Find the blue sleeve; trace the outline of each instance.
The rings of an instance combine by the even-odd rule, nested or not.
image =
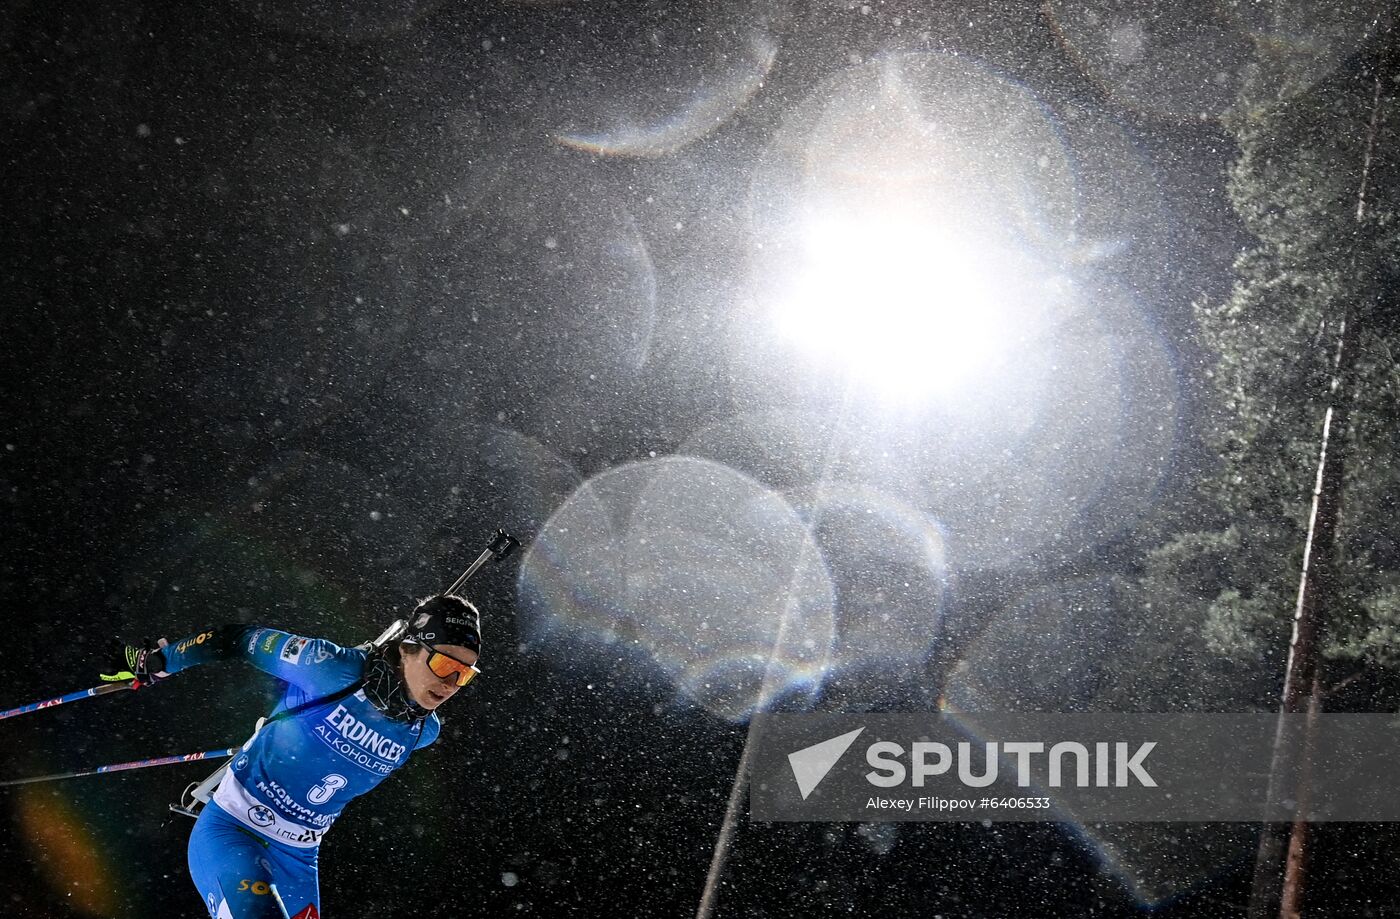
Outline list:
[[[266,627],[250,626],[228,626],[203,632],[166,646],[164,650],[166,672],[174,674],[193,666],[221,659],[242,658],[264,672],[314,695],[337,691],[362,676],[364,652],[343,648],[325,639],[313,639]]]

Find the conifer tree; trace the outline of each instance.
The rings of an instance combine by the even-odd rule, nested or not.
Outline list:
[[[1400,144],[1396,143],[1400,89],[1393,66],[1377,82],[1377,69],[1387,66],[1379,40],[1369,53],[1321,82],[1301,90],[1288,76],[1286,59],[1259,65],[1228,125],[1241,151],[1230,172],[1230,199],[1256,242],[1236,260],[1234,289],[1224,301],[1197,305],[1199,338],[1212,358],[1207,443],[1220,456],[1216,470],[1202,483],[1193,505],[1176,510],[1171,535],[1149,554],[1143,584],[1155,605],[1178,621],[1199,623],[1208,648],[1235,659],[1264,656],[1282,668],[1294,613],[1324,413],[1331,399],[1344,400],[1349,411],[1345,430],[1333,432],[1347,447],[1337,542],[1338,588],[1327,609],[1323,655],[1352,669],[1400,667],[1400,424],[1400,309],[1400,224]],[[1350,316],[1355,342],[1343,391],[1329,391],[1343,318]],[[1367,173],[1364,205],[1357,216],[1363,171]]]
[[[1395,513],[1400,486],[1396,457],[1400,378],[1396,288],[1400,273],[1397,224],[1396,70],[1387,21],[1372,52],[1327,80],[1300,89],[1286,58],[1264,59],[1251,76],[1230,125],[1241,151],[1229,177],[1232,203],[1257,243],[1236,261],[1234,289],[1224,302],[1198,308],[1201,341],[1216,361],[1209,374],[1219,414],[1207,438],[1220,455],[1219,473],[1202,489],[1199,513],[1214,526],[1178,533],[1151,554],[1146,583],[1178,613],[1195,606],[1208,645],[1233,657],[1263,654],[1286,663],[1282,711],[1319,711],[1325,696],[1324,658],[1372,671],[1400,665],[1400,532]],[[1249,916],[1299,915],[1309,854],[1307,821],[1300,817],[1290,827],[1268,825],[1261,836]],[[1274,750],[1273,775],[1277,784],[1296,753],[1282,735]],[[1297,798],[1302,789],[1286,789],[1283,796]]]

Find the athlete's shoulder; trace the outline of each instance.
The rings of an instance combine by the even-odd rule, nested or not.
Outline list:
[[[267,627],[259,627],[249,630],[246,639],[246,652],[250,654],[275,655],[279,662],[294,665],[313,665],[322,664],[335,660],[355,660],[363,662],[366,652],[360,647],[344,647],[328,639],[309,636]]]
[[[246,639],[247,652],[256,664],[281,679],[310,691],[322,691],[327,686],[341,685],[362,675],[365,663],[365,652],[359,648],[345,648],[328,639],[305,636],[270,628],[251,630]]]

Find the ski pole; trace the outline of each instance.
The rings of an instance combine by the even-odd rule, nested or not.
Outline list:
[[[138,682],[134,680],[121,681],[123,682],[110,683],[84,690],[74,692],[54,698],[27,704],[0,712],[0,720],[42,709],[48,708],[87,698],[136,688]]]
[[[509,556],[519,544],[518,540],[502,529],[498,529],[487,547],[468,568],[452,585],[444,594],[455,595],[486,561],[493,558],[498,562]]]
[[[0,781],[0,787],[4,787],[121,771],[188,762],[193,762],[213,758],[233,756],[241,747],[226,748],[190,754],[167,756],[101,766],[93,769]]]

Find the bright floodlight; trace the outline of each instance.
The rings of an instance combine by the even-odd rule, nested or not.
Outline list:
[[[804,232],[802,262],[790,288],[777,304],[774,318],[780,332],[821,363],[835,363],[855,379],[879,389],[887,397],[901,400],[948,392],[978,372],[985,372],[1003,354],[1006,285],[998,284],[986,259],[969,245],[931,223],[899,218],[842,219],[828,218],[813,221]]]

